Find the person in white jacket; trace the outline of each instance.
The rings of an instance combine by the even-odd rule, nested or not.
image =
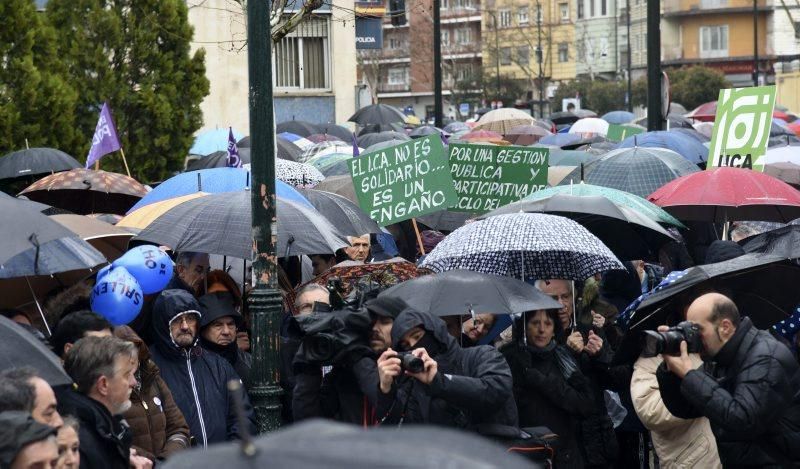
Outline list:
[[[694,467],[708,469],[722,468],[715,439],[708,420],[704,417],[687,420],[676,417],[669,412],[663,403],[656,375],[656,371],[663,359],[659,357],[641,357],[635,362],[631,385],[631,395],[635,411],[646,428],[651,431],[652,441],[662,469],[690,468]],[[697,354],[691,354],[690,357],[697,368],[703,363]]]

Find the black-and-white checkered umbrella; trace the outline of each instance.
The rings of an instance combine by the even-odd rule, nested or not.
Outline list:
[[[575,221],[555,215],[523,213],[496,216],[461,227],[449,235],[430,252],[420,266],[436,272],[461,269],[522,278],[584,280],[599,272],[624,269],[623,265],[600,240]]]
[[[287,160],[276,159],[276,178],[292,186],[303,188],[312,188],[325,179],[325,176],[316,168],[310,165]]]

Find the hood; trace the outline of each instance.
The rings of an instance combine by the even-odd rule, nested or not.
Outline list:
[[[236,299],[231,293],[225,292],[216,292],[203,295],[198,301],[202,315],[200,327],[204,328],[216,320],[222,317],[228,316],[232,316],[237,326],[240,326],[242,318],[241,314],[236,306]]]
[[[202,317],[198,301],[188,291],[177,289],[165,290],[156,298],[153,308],[152,319],[153,329],[156,337],[155,344],[159,351],[166,356],[183,356],[182,350],[173,340],[170,333],[170,326],[174,319],[185,314],[195,314],[200,318]]]
[[[56,434],[56,429],[40,423],[34,420],[28,412],[16,411],[7,411],[0,413],[0,467],[10,467],[18,452],[29,444],[41,441]]]
[[[406,333],[417,326],[421,326],[426,332],[426,334],[432,334],[433,338],[442,345],[442,350],[450,351],[458,346],[456,341],[447,331],[446,325],[442,319],[428,313],[420,312],[409,308],[401,312],[394,321],[392,329],[392,340],[393,348],[397,349],[399,342]]]
[[[724,261],[739,257],[745,254],[744,249],[738,244],[732,241],[716,240],[710,244],[706,252],[705,260],[704,264],[710,264]]]
[[[609,271],[603,274],[599,287],[599,294],[602,299],[612,304],[621,312],[642,293],[641,281],[636,270],[630,261],[624,261],[625,270]]]

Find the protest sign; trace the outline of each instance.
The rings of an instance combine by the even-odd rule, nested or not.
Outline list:
[[[776,96],[776,86],[764,86],[745,88],[720,90],[714,127],[710,144],[707,167],[728,166],[752,169],[763,172],[763,162],[761,161],[767,150]]]
[[[502,146],[452,143],[449,148],[449,157],[451,173],[459,201],[451,211],[484,213],[521,199],[536,191],[546,187],[548,167],[549,149],[514,146]]]
[[[355,191],[361,208],[380,225],[384,226],[404,220],[445,209],[455,204],[457,198],[441,139],[437,133],[426,137],[406,142],[399,145],[360,155],[349,161]]]
[[[609,124],[609,125],[606,137],[609,141],[619,142],[623,141],[625,138],[645,132],[645,129],[634,127],[629,125]]]

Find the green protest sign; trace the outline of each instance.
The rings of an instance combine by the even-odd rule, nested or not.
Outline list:
[[[645,130],[640,128],[628,125],[610,124],[609,125],[607,133],[606,138],[611,141],[620,142],[626,138],[635,135],[645,132]]]
[[[731,166],[763,171],[763,162],[761,161],[767,150],[776,96],[776,86],[763,86],[746,88],[720,90],[715,120],[708,158],[707,168],[719,166]]]
[[[349,161],[355,190],[360,207],[381,226],[387,225],[447,208],[455,204],[457,199],[441,139],[437,134],[403,143],[399,145],[360,155]]]
[[[449,159],[451,172],[459,201],[451,211],[484,213],[521,199],[538,190],[546,187],[548,167],[549,149],[514,146],[502,146],[452,143],[449,148]]]

